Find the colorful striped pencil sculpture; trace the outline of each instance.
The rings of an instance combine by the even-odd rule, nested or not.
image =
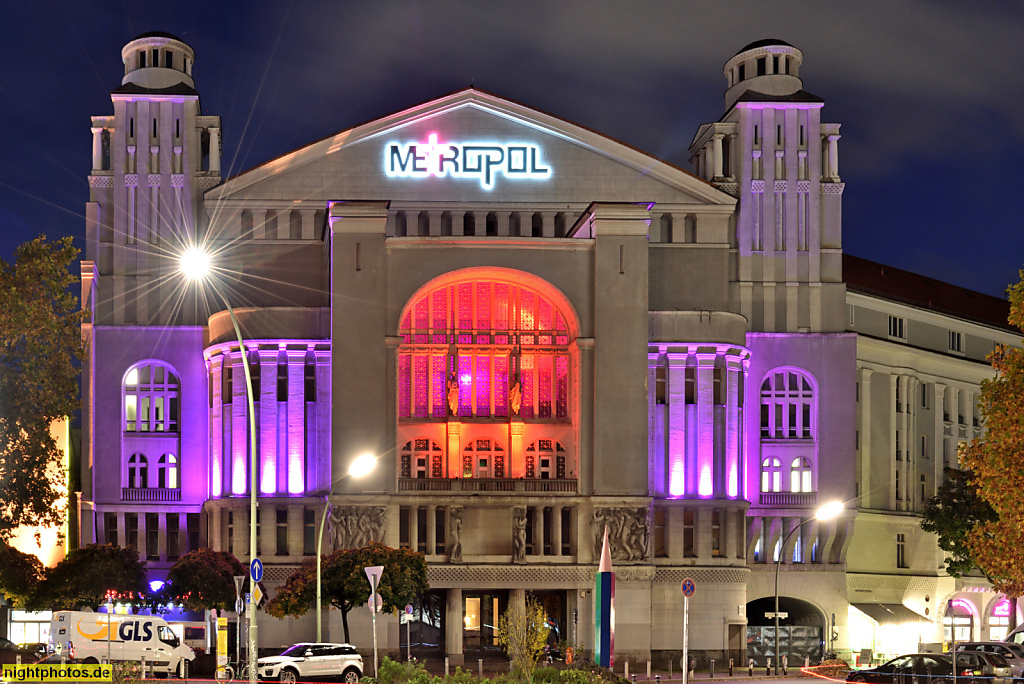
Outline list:
[[[608,530],[605,526],[600,562],[595,581],[595,663],[603,667],[612,668],[614,663],[613,653],[614,637],[614,620],[615,610],[614,605],[615,577],[612,568],[610,550],[608,540]]]

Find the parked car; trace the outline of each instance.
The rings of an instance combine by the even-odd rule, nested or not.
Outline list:
[[[877,684],[900,684],[910,677],[919,678],[932,684],[952,684],[952,658],[947,654],[922,653],[902,655],[874,668],[869,668],[851,671],[848,675],[846,681],[851,682]],[[957,676],[959,684],[989,684],[992,680],[991,675],[985,677],[984,668],[987,662],[982,659],[985,654],[965,652],[957,655]]]
[[[994,652],[974,651],[957,652],[957,663],[963,662],[968,668],[976,671],[980,670],[983,677],[988,681],[1011,683],[1013,677],[1010,665],[1002,656]]]
[[[956,644],[956,652],[974,651],[997,654],[1003,657],[1009,665],[1012,678],[1024,678],[1024,646],[1010,642],[966,642]]]
[[[1020,645],[1024,645],[1024,626],[1020,626],[1015,629],[1005,637],[1004,642],[1013,643]]]
[[[258,674],[261,679],[278,679],[283,682],[294,682],[300,679],[322,679],[340,680],[348,684],[356,684],[362,676],[363,661],[353,645],[347,644],[321,643],[297,643],[284,650],[280,655],[260,658],[258,662]]]
[[[0,637],[0,664],[15,664],[19,655],[23,664],[35,663],[45,655],[45,649],[41,654],[38,648],[33,648],[40,645],[17,645],[4,637]]]

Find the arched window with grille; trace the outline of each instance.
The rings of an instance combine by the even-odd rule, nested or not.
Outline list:
[[[814,439],[816,435],[816,395],[815,384],[809,375],[797,369],[782,368],[771,371],[765,378],[761,387],[761,439]]]
[[[798,457],[792,461],[790,476],[790,481],[791,491],[795,493],[815,491],[813,483],[813,473],[810,460],[804,457]]]
[[[761,492],[780,492],[782,480],[782,465],[780,459],[770,457],[763,460],[761,466]]]
[[[148,362],[132,366],[125,375],[123,386],[123,430],[130,433],[141,432],[152,432],[175,433],[179,431],[179,412],[180,384],[177,376],[169,366],[155,362]]]
[[[158,461],[157,468],[158,480],[157,487],[161,489],[177,489],[179,486],[179,474],[177,457],[172,454],[163,454]]]
[[[540,479],[564,479],[566,475],[566,451],[562,444],[556,441],[548,439],[540,439],[528,446],[526,450],[525,477]]]
[[[442,449],[436,442],[425,438],[419,438],[406,442],[401,451],[400,458],[400,477],[421,479],[445,477],[445,466]]]
[[[127,487],[134,489],[149,488],[148,475],[148,460],[144,454],[136,453],[129,458],[127,465]]]
[[[505,450],[502,445],[491,439],[475,439],[470,441],[464,449],[463,456],[463,469],[462,478],[503,478],[507,477],[505,454]]]

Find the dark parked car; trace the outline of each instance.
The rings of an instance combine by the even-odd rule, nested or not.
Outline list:
[[[13,664],[17,662],[17,658],[20,654],[22,664],[35,663],[46,654],[45,646],[41,644],[31,644],[17,645],[4,637],[0,637],[0,664]],[[43,647],[41,652],[39,647]]]
[[[847,677],[847,682],[860,682],[872,684],[900,684],[913,678],[917,678],[921,681],[928,681],[932,684],[952,684],[952,663],[950,655],[923,653],[903,655],[893,659],[877,667],[851,671]],[[989,684],[993,681],[991,676],[986,677],[984,672],[985,664],[978,653],[963,653],[957,655],[957,673],[958,683],[967,684]]]

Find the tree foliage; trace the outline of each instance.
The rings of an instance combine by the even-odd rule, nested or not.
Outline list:
[[[135,548],[93,544],[71,550],[65,558],[55,566],[44,571],[44,577],[28,603],[29,610],[71,610],[86,606],[96,609],[105,602],[108,592],[114,592],[121,602],[142,603],[145,591],[146,563],[140,559]]]
[[[0,596],[5,596],[13,603],[16,608],[23,609],[27,600],[36,589],[42,574],[43,566],[36,556],[24,553],[0,539]]]
[[[999,518],[990,504],[979,495],[975,479],[972,471],[947,468],[945,472],[946,479],[937,491],[935,496],[925,502],[922,512],[921,528],[937,535],[939,548],[948,554],[945,561],[947,575],[959,578],[968,573],[978,564],[968,543],[969,534],[981,524],[994,522]]]
[[[190,552],[180,558],[169,570],[166,584],[155,598],[158,604],[175,603],[184,606],[187,610],[198,611],[212,609],[233,610],[236,597],[234,576],[244,576],[248,579],[248,571],[234,555],[225,551],[216,551],[206,548],[201,548]]]
[[[546,613],[542,605],[532,596],[523,601],[512,600],[504,613],[498,618],[497,633],[498,642],[506,651],[510,658],[513,670],[521,675],[526,682],[531,682],[539,658],[545,647],[550,631]]]
[[[991,506],[997,517],[993,520],[980,523],[967,535],[967,546],[980,567],[991,579],[997,590],[1015,598],[1024,592],[1024,350],[1000,345],[989,357],[996,374],[994,378],[983,382],[979,402],[986,432],[971,442],[960,454],[962,464],[975,474],[979,496]],[[1009,288],[1010,310],[1009,322],[1019,329],[1024,329],[1024,271],[1020,271],[1022,282]]]
[[[333,606],[341,611],[345,640],[351,642],[347,614],[356,607],[368,605],[370,585],[363,568],[371,566],[384,566],[378,589],[385,612],[395,613],[416,600],[430,588],[426,578],[426,565],[423,555],[408,550],[391,548],[379,542],[372,542],[363,548],[338,550],[321,559],[321,606]],[[298,617],[306,613],[315,601],[316,591],[316,559],[307,559],[298,570],[289,577],[267,606],[267,612],[277,618],[289,616]]]
[[[13,264],[0,259],[0,446],[0,540],[7,540],[18,526],[60,526],[63,522],[65,508],[56,504],[66,479],[61,467],[62,456],[49,429],[53,421],[72,414],[78,406],[78,362],[84,355],[80,324],[83,319],[77,300],[67,289],[76,281],[69,268],[79,254],[68,237],[52,243],[43,236],[19,246]]]

